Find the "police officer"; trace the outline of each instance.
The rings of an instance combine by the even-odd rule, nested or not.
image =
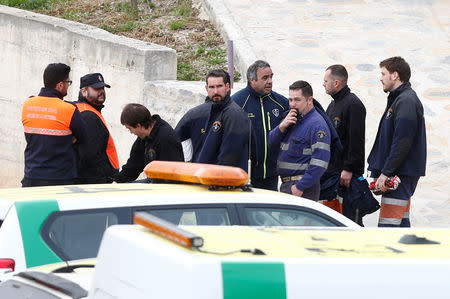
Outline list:
[[[78,177],[77,181],[79,184],[96,183],[111,183],[114,175],[118,172],[119,166],[119,162],[115,144],[107,126],[106,122],[101,113],[106,99],[105,87],[110,89],[110,85],[105,83],[102,74],[98,73],[91,73],[80,78],[80,93],[79,100],[76,104],[81,113],[88,128],[87,143],[77,146],[78,158]]]
[[[252,123],[256,150],[256,160],[252,165],[251,178],[251,182],[254,187],[272,190],[278,190],[278,177],[276,169],[276,165],[278,150],[267,147],[267,140],[269,131],[279,125],[284,116],[285,111],[289,110],[289,104],[286,98],[272,90],[272,81],[273,73],[269,64],[263,60],[258,60],[251,65],[247,71],[247,87],[234,94],[232,98],[247,114]]]
[[[348,77],[348,73],[346,69],[343,65],[331,65],[325,71],[323,85],[327,94],[333,98],[326,111],[334,126],[339,136],[343,149],[339,152],[338,156],[331,161],[327,170],[327,174],[335,173],[339,175],[341,188],[349,188],[352,177],[357,178],[364,174],[365,144],[365,124],[366,110],[363,103],[360,100],[350,89],[347,84]],[[348,202],[344,197],[342,210],[344,215],[354,220],[352,209],[348,206]],[[355,221],[362,224],[362,219]],[[339,194],[344,194],[343,189]]]
[[[411,198],[415,191],[419,178],[425,175],[426,161],[426,134],[423,105],[415,92],[411,87],[410,79],[411,73],[409,64],[401,57],[391,57],[380,62],[381,74],[381,81],[384,92],[389,93],[385,111],[380,121],[376,138],[368,158],[369,170],[376,183],[375,188],[383,193],[381,200],[381,206],[378,227],[410,227],[409,211]],[[386,180],[396,175],[400,177],[401,182],[396,190],[387,193]]]
[[[31,97],[24,101],[22,112],[22,121],[27,145],[24,152],[25,164],[24,177],[22,181],[22,187],[58,185],[74,184],[77,176],[76,155],[74,142],[81,144],[86,142],[86,126],[76,106],[63,100],[72,82],[69,77],[70,67],[62,63],[52,63],[45,68],[43,76],[45,87],[41,89],[38,96]]]
[[[247,170],[248,160],[248,150],[250,126],[246,113],[230,99],[230,77],[228,73],[222,70],[211,70],[206,77],[206,89],[208,96],[205,103],[191,109],[184,115],[176,126],[175,130],[182,141],[191,140],[193,152],[192,159],[193,162],[235,166]]]
[[[287,115],[280,124],[269,133],[269,146],[279,148],[280,150],[277,163],[278,171],[282,181],[279,191],[310,199],[315,201],[319,200],[320,188],[320,178],[327,168],[330,157],[330,132],[327,124],[323,117],[316,110],[313,103],[313,93],[311,85],[304,81],[295,81],[289,88],[289,105],[291,109]]]

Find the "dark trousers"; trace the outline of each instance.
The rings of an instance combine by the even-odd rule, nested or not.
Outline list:
[[[320,183],[316,184],[311,187],[304,190],[302,197],[305,198],[315,201],[318,201],[320,196]],[[291,186],[296,184],[299,181],[291,181],[283,183],[282,183],[280,187],[280,191],[284,193],[292,194],[291,187]]]
[[[265,179],[258,179],[252,178],[251,181],[251,185],[256,188],[259,188],[269,190],[278,191],[278,176],[274,176],[272,177],[268,177]]]

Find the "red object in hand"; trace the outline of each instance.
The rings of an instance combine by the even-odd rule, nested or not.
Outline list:
[[[385,192],[390,192],[396,190],[401,182],[400,178],[397,176],[393,176],[395,177],[388,178],[385,182],[385,186],[387,187],[387,191]],[[375,180],[371,182],[369,186],[369,190],[370,190],[376,195],[382,194],[384,192],[380,192],[382,191],[376,189],[375,184],[376,184],[376,180]]]

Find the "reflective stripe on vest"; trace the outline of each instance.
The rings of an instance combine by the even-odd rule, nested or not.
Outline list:
[[[73,105],[55,97],[46,97],[38,96],[29,98],[24,102],[22,112],[22,121],[24,128],[24,132],[30,134],[35,134],[57,136],[66,136],[71,135],[70,124],[76,107]]]
[[[106,152],[109,160],[114,169],[119,169],[119,163],[118,156],[114,142],[110,132],[103,117],[99,111],[98,111],[90,105],[85,103],[76,103],[76,104],[78,108],[81,113],[85,111],[90,111],[96,114],[101,120],[108,131],[109,135],[107,147]]]

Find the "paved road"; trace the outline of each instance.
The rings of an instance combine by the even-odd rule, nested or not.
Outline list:
[[[428,140],[427,176],[421,180],[412,202],[411,215],[413,227],[450,227],[450,148],[448,144],[450,137],[450,0],[253,0],[204,0],[204,6],[213,21],[219,26],[224,37],[233,40],[238,62],[243,70],[256,59],[265,59],[271,64],[274,71],[274,90],[287,95],[289,84],[300,79],[310,82],[314,90],[314,97],[327,107],[331,99],[324,91],[322,85],[324,69],[329,65],[337,63],[344,64],[349,72],[349,86],[363,101],[368,112],[367,120],[366,155],[369,152],[374,140],[379,121],[386,104],[386,94],[382,91],[379,75],[378,63],[385,58],[398,55],[403,57],[409,62],[412,69],[411,84],[421,98],[425,109]],[[365,223],[369,226],[376,226],[377,214],[365,217]]]

